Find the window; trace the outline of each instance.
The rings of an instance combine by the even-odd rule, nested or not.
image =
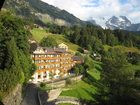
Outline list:
[[[46,75],[44,75],[43,78],[46,78]]]
[[[41,77],[40,73],[38,76],[38,79],[42,78]]]
[[[41,69],[45,68],[43,67],[45,66],[41,66]]]
[[[46,65],[46,68],[50,68],[50,65]]]

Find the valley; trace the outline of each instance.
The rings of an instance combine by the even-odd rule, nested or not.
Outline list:
[[[98,21],[103,24],[98,24],[94,18],[90,17],[89,20],[82,20],[65,10],[40,0],[12,0],[14,1],[6,0],[3,7],[0,11],[0,104],[5,105],[139,105],[140,101],[140,35],[140,27],[139,23],[133,23],[125,16],[113,16],[107,19],[99,17]],[[84,3],[81,7],[87,8]]]

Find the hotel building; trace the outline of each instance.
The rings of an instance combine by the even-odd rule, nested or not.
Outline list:
[[[34,62],[37,67],[37,70],[35,72],[32,77],[32,82],[36,83],[39,82],[47,81],[51,79],[52,78],[57,79],[55,78],[63,77],[67,76],[69,74],[69,70],[71,70],[74,65],[75,65],[77,61],[74,61],[73,57],[75,56],[69,52],[68,51],[68,46],[62,43],[63,44],[58,45],[58,48],[53,48],[41,47],[37,47],[36,50],[32,52],[32,58],[33,64]],[[79,60],[78,63],[80,62]]]

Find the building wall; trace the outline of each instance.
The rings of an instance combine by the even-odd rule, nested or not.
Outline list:
[[[71,69],[74,65],[78,63],[78,64],[82,61],[76,61],[73,59],[74,55],[69,52],[68,51],[68,46],[63,43],[58,45],[58,48],[49,48],[37,47],[37,49],[33,52],[31,56],[32,58],[33,63],[35,63],[37,67],[37,69],[34,74],[33,73],[32,79],[31,81],[35,83],[39,82],[46,81],[50,80],[52,78],[56,78],[63,77],[68,75],[68,71],[71,70]]]
[[[62,43],[58,45],[59,48],[63,48],[67,50],[65,51],[68,51],[68,46],[63,43]]]
[[[65,52],[67,53],[50,54],[33,54],[32,57],[33,61],[36,65],[37,66],[37,70],[36,71],[32,77],[33,77],[33,82],[45,81],[50,79],[51,78],[56,78],[60,76],[66,76],[69,70],[74,66],[74,62],[72,61],[72,57],[73,55],[69,53]]]

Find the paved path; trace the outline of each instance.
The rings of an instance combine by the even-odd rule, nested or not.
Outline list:
[[[23,105],[39,105],[39,101],[37,96],[38,94],[38,89],[36,85],[32,84],[28,84],[28,85],[25,92],[25,96],[22,103],[20,104]]]

